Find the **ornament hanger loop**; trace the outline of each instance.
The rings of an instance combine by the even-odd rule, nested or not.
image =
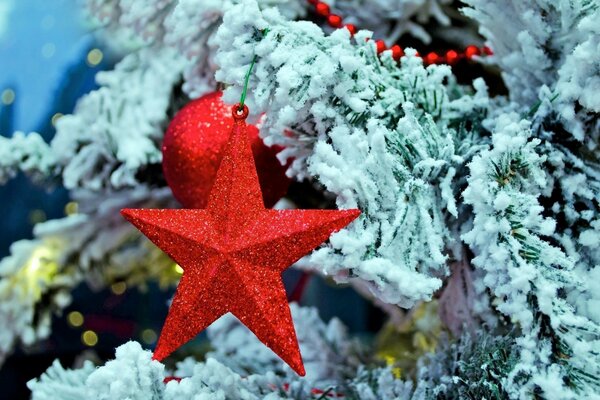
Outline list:
[[[247,106],[241,104],[237,104],[232,107],[232,114],[234,119],[237,120],[245,120],[249,114],[249,110]]]
[[[251,73],[257,60],[257,56],[258,55],[254,54],[251,63],[247,72],[245,76],[244,83],[240,100],[238,107],[238,111],[242,111],[243,107],[245,107],[245,101],[247,93],[248,86]],[[263,34],[263,38],[269,32],[269,28],[266,28],[260,32]],[[236,113],[234,111],[234,118]]]

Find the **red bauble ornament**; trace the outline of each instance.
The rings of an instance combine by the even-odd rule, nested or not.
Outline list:
[[[274,210],[265,208],[246,129],[247,106],[240,116],[235,105],[233,113],[235,123],[213,186],[206,209],[124,209],[121,213],[152,241],[174,259],[184,270],[154,353],[154,359],[162,360],[226,313],[231,312],[260,339],[299,374],[304,376],[304,368],[282,280],[281,273],[290,265],[324,241],[334,232],[346,226],[360,214],[360,210]]]
[[[171,122],[165,135],[162,148],[163,160],[162,164],[165,177],[176,199],[186,208],[202,208],[206,206],[211,189],[233,126],[231,115],[231,107],[222,102],[222,92],[213,92],[190,102],[177,113]],[[259,179],[263,192],[265,206],[270,207],[286,194],[290,181],[285,174],[286,167],[281,165],[275,156],[283,148],[276,146],[268,148],[259,137],[257,128],[252,125],[246,125],[257,167]]]

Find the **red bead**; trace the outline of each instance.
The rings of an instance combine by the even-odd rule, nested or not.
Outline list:
[[[374,43],[376,43],[377,54],[381,54],[382,52],[386,50],[386,46],[384,41],[382,40],[378,40]]]
[[[487,46],[484,46],[483,49],[483,53],[488,56],[493,55],[493,52],[491,48]]]
[[[326,4],[322,2],[318,2],[315,7],[316,9],[317,14],[326,17],[330,14],[330,7]]]
[[[319,1],[320,0],[308,0],[308,3],[312,5],[316,5]]]
[[[475,56],[480,54],[480,50],[477,46],[471,45],[469,45],[465,50],[465,54],[466,58],[470,60]]]
[[[352,35],[356,34],[357,30],[357,28],[352,24],[348,24],[344,25],[346,29],[348,29],[351,35]]]
[[[328,22],[331,27],[336,28],[341,28],[342,26],[342,18],[339,16],[335,14],[330,14],[328,17]]]
[[[421,57],[420,53],[418,51],[416,52],[415,53],[416,58],[417,57]]]
[[[390,50],[392,51],[392,56],[394,60],[399,61],[400,59],[404,54],[404,52],[402,48],[398,45],[393,45]]]
[[[434,52],[431,52],[426,55],[425,60],[426,64],[435,64],[439,59],[439,58],[438,54]]]
[[[446,60],[449,65],[453,65],[457,62],[459,57],[457,52],[453,50],[448,50],[446,53]]]

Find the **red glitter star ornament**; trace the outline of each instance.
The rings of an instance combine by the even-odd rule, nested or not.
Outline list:
[[[231,312],[263,342],[300,375],[305,373],[281,275],[285,269],[327,239],[332,233],[341,229],[358,217],[360,210],[274,210],[265,208],[246,128],[247,106],[239,113],[237,104],[233,109],[234,125],[206,209],[123,209],[122,214],[143,233],[182,267],[184,271],[154,353],[154,359],[161,360],[190,340],[224,314]]]

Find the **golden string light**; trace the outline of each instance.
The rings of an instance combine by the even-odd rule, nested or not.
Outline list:
[[[90,347],[91,347],[95,346],[98,342],[98,336],[94,331],[90,330],[87,330],[82,333],[81,339],[84,344]]]
[[[14,101],[16,96],[14,90],[10,89],[5,89],[0,96],[0,98],[1,102],[5,105],[9,105],[13,103]]]
[[[100,49],[94,48],[88,52],[86,59],[87,63],[90,67],[94,67],[101,63],[104,57],[103,53]]]

